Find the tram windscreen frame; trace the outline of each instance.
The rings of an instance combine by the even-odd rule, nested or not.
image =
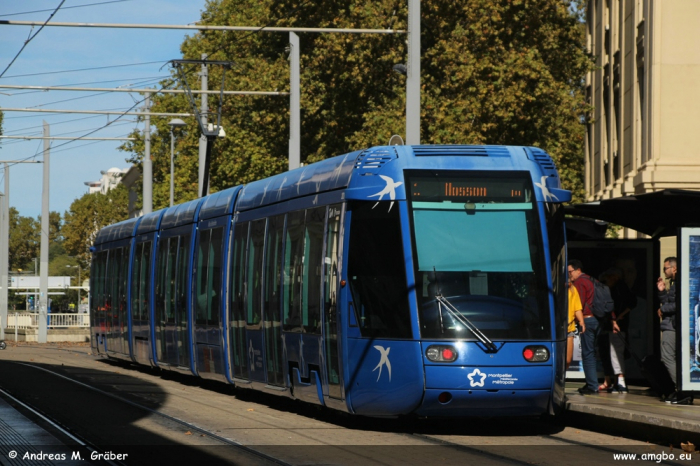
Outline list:
[[[530,172],[460,171],[407,171],[405,175],[408,187],[409,211],[421,334],[421,338],[474,340],[474,335],[451,314],[437,304],[436,295],[441,294],[491,340],[542,340],[551,338],[549,295],[544,257],[543,237]]]

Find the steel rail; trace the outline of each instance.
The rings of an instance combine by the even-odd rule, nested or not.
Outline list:
[[[103,395],[127,404],[131,406],[161,417],[198,432],[225,444],[239,448],[249,453],[282,466],[292,466],[289,464],[279,459],[248,447],[231,439],[225,438],[196,425],[175,417],[153,409],[119,396],[105,391],[93,386],[39,366],[20,362],[16,364],[40,370],[81,386],[88,389]]]

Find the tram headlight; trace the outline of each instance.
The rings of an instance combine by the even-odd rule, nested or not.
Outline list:
[[[523,358],[529,362],[545,362],[549,360],[550,354],[548,349],[544,346],[526,346],[523,351]]]
[[[456,360],[458,356],[458,354],[455,348],[451,346],[445,345],[435,345],[427,348],[426,353],[426,357],[432,362],[452,362]]]

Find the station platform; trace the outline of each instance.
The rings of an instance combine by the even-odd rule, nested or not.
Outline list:
[[[586,383],[582,381],[568,381],[566,390],[567,398],[566,419],[579,427],[622,436],[631,437],[663,445],[671,445],[678,449],[682,443],[693,443],[700,451],[700,396],[697,396],[693,405],[675,405],[661,401],[659,397],[647,387],[630,385],[628,394],[610,393],[600,393],[596,395],[580,395],[577,390]]]

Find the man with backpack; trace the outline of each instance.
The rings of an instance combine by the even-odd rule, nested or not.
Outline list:
[[[581,395],[588,395],[598,394],[598,382],[595,351],[595,342],[598,331],[599,322],[597,317],[593,313],[592,305],[594,298],[594,281],[590,276],[582,272],[582,261],[575,259],[568,260],[567,268],[570,280],[574,285],[578,292],[583,306],[583,314],[586,331],[580,335],[582,364],[587,384],[578,390]]]

